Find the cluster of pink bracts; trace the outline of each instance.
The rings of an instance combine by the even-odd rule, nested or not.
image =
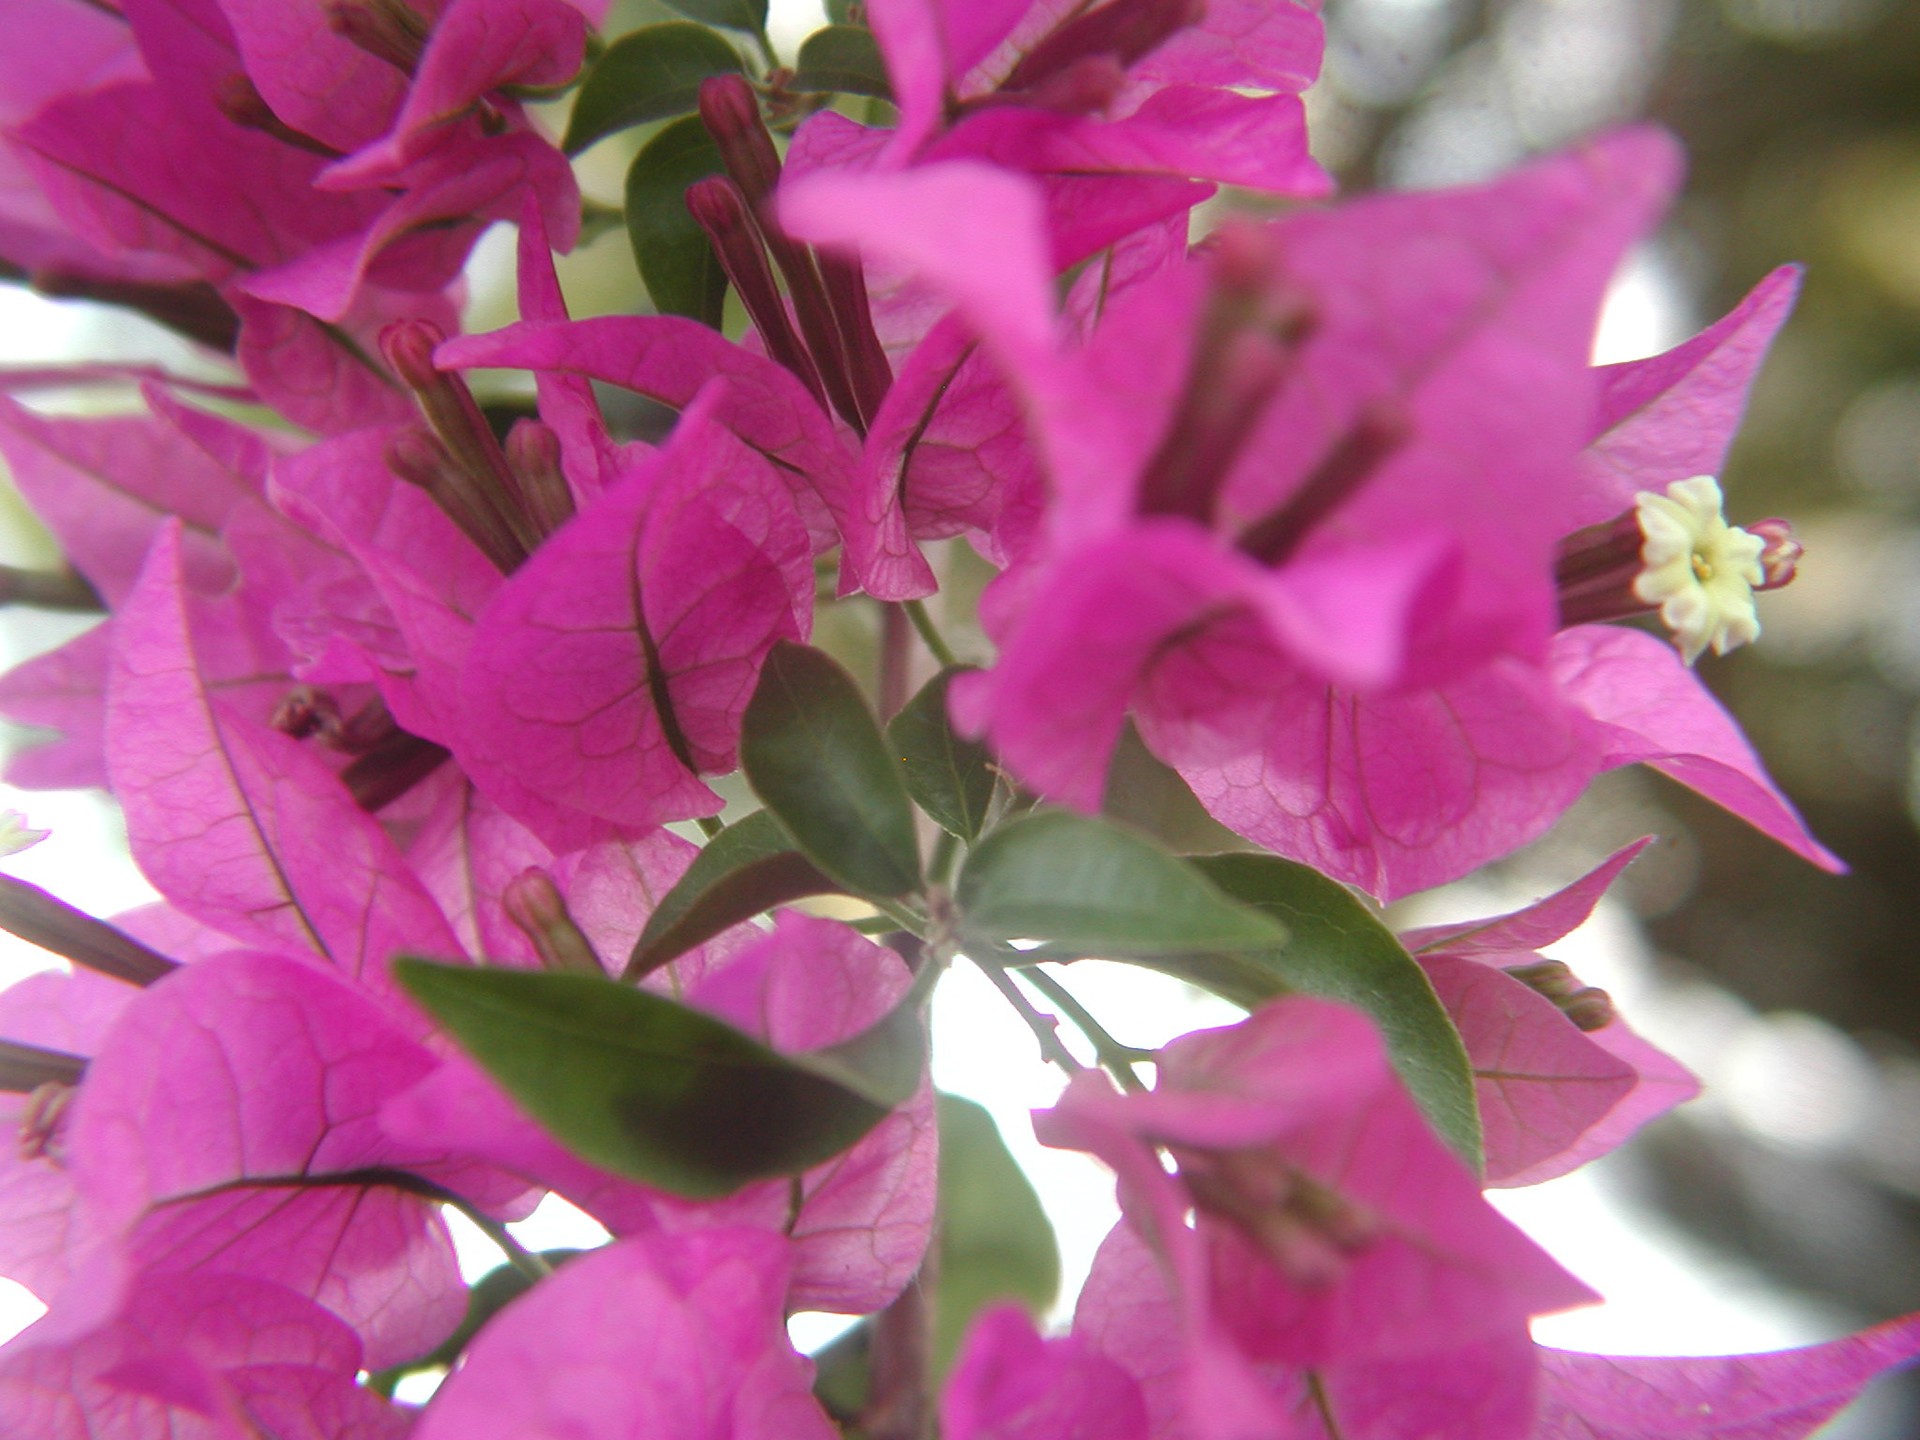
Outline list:
[[[916,1277],[936,1219],[934,1098],[926,1085],[830,1161],[696,1199],[600,1167],[539,1125],[400,988],[395,957],[613,973],[697,851],[666,824],[715,816],[768,657],[810,635],[821,559],[838,556],[839,595],[908,606],[939,589],[925,545],[961,536],[1001,571],[980,606],[997,658],[951,681],[955,729],[991,745],[1001,814],[1040,801],[1092,814],[1127,722],[1216,819],[1258,846],[1384,900],[1453,879],[1538,837],[1600,771],[1646,762],[1831,867],[1687,662],[1752,634],[1751,592],[1789,579],[1797,550],[1782,526],[1727,527],[1711,482],[1796,277],[1778,273],[1711,329],[1665,356],[1594,370],[1588,352],[1608,278],[1673,193],[1678,157],[1659,133],[1624,131],[1474,189],[1325,203],[1298,96],[1317,71],[1322,34],[1314,0],[871,0],[864,8],[894,105],[888,129],[804,101],[781,69],[707,79],[697,113],[718,164],[687,202],[753,328],[747,343],[672,314],[570,321],[551,265],[582,225],[572,166],[524,106],[576,80],[604,5],[577,0],[17,0],[0,55],[0,254],[17,280],[144,311],[233,363],[229,385],[82,366],[59,383],[140,383],[140,409],[75,419],[0,398],[0,451],[74,573],[8,578],[20,598],[104,610],[96,628],[0,680],[0,709],[59,735],[10,762],[15,784],[109,787],[160,903],[102,924],[9,881],[10,925],[76,960],[0,994],[0,1267],[51,1307],[0,1354],[0,1436],[277,1440],[834,1436],[783,1322],[795,1310],[882,1313]],[[1536,1349],[1528,1319],[1596,1298],[1487,1205],[1481,1189],[1561,1175],[1692,1093],[1694,1081],[1537,950],[1578,924],[1632,852],[1521,914],[1399,938],[1472,1063],[1480,1168],[1436,1135],[1366,1015],[1301,994],[1159,1051],[1151,1090],[1080,1069],[1038,1131],[1115,1167],[1126,1216],[1102,1247],[1068,1335],[1044,1340],[1015,1308],[984,1312],[937,1400],[896,1387],[860,1418],[862,1434],[973,1440],[1663,1440],[1805,1436],[1875,1375],[1920,1353],[1920,1320],[1779,1356],[1641,1361]],[[706,939],[641,982],[784,1053],[820,1052],[878,1023],[914,986],[908,964],[849,925],[785,910]],[[363,1383],[442,1346],[469,1306],[442,1214],[453,1203],[497,1233],[554,1190],[615,1235],[488,1319],[424,1409]],[[519,224],[519,324],[457,336],[465,258],[493,220]],[[915,877],[885,912],[928,920],[924,965],[955,958],[967,895]],[[593,381],[633,390],[678,416],[659,445],[609,432]],[[500,431],[463,378],[483,367],[532,371],[538,402]],[[1193,208],[1222,184],[1297,203],[1194,239]],[[1657,610],[1679,642],[1617,621]],[[723,24],[747,5],[686,4]]]

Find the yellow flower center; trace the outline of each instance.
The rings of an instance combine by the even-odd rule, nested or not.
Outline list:
[[[1634,583],[1634,594],[1643,602],[1657,607],[1689,665],[1710,645],[1717,655],[1757,639],[1760,632],[1752,592],[1766,581],[1761,562],[1764,539],[1725,522],[1721,490],[1712,476],[1697,476],[1668,485],[1666,492],[1639,491],[1636,512],[1644,540],[1641,552],[1642,568]]]

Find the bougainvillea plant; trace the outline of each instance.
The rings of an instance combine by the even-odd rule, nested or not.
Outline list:
[[[0,678],[0,711],[49,733],[9,762],[15,785],[109,788],[160,902],[106,921],[0,877],[0,924],[72,962],[0,993],[0,1266],[49,1308],[0,1352],[0,1436],[13,1440],[721,1440],[1147,1440],[1791,1440],[1920,1350],[1920,1317],[1800,1351],[1716,1359],[1620,1358],[1538,1348],[1530,1320],[1596,1299],[1484,1198],[1588,1162],[1697,1088],[1596,991],[1540,952],[1586,917],[1638,846],[1520,913],[1396,936],[1377,904],[1465,876],[1543,834],[1602,771],[1649,764],[1819,865],[1835,869],[1693,668],[1758,634],[1754,594],[1790,581],[1800,552],[1784,521],[1729,525],[1715,476],[1798,277],[1781,271],[1701,336],[1652,359],[1595,369],[1591,343],[1610,276],[1673,198],[1680,157],[1660,132],[1621,130],[1470,189],[1340,198],[1309,154],[1302,101],[1323,44],[1315,0],[844,0],[790,57],[767,41],[765,0],[672,0],[684,17],[610,37],[596,0],[14,0],[0,60],[0,259],[15,282],[139,311],[200,347],[199,379],[98,365],[11,375],[4,388],[101,387],[81,415],[0,397],[0,452],[69,563],[1,577],[12,601],[100,614],[78,639]],[[1122,1207],[1064,1332],[1042,1334],[1036,1285],[974,1273],[952,1233],[960,1181],[1007,1173],[990,1125],[928,1083],[925,1014],[953,966],[984,971],[1063,1073],[1037,1136],[1110,1165]],[[646,290],[624,315],[570,319],[552,257],[619,213],[581,197],[572,157],[620,135],[632,154],[623,214]],[[1247,1017],[1146,1052],[1117,1041],[1071,993],[1080,958],[1137,963],[1217,993]],[[467,257],[493,222],[517,226],[517,323],[460,334]],[[506,1227],[557,1193],[612,1237],[589,1253],[529,1253]],[[1224,838],[1194,855],[1129,792],[1149,780]],[[450,1208],[501,1246],[502,1268],[469,1286],[454,1261]],[[798,1354],[785,1321],[800,1310],[865,1317],[827,1352]],[[1052,1246],[1010,1180],[996,1218],[1015,1254]],[[445,1373],[423,1405],[392,1398],[405,1376]],[[808,643],[825,611],[842,657]]]

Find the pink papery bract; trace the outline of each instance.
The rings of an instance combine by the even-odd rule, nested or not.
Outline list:
[[[1058,1107],[1035,1118],[1043,1142],[1092,1150],[1119,1170],[1125,1220],[1155,1255],[1176,1308],[1182,1407],[1197,1435],[1267,1434],[1287,1402],[1266,1393],[1262,1367],[1369,1375],[1387,1367],[1419,1372],[1436,1352],[1472,1352],[1488,1376],[1485,1385],[1434,1396],[1428,1421],[1455,1434],[1470,1411],[1484,1440],[1522,1440],[1530,1404],[1527,1317],[1587,1302],[1592,1296],[1487,1204],[1472,1173],[1434,1136],[1393,1073],[1370,1021],[1340,1005],[1294,997],[1267,1005],[1238,1026],[1186,1036],[1159,1053],[1159,1080],[1153,1092],[1120,1095],[1091,1073],[1075,1078]],[[1163,1170],[1155,1147],[1165,1147],[1180,1164],[1178,1177]],[[1212,1391],[1239,1399],[1206,1419]]]
[[[740,720],[766,655],[778,639],[804,639],[810,629],[813,579],[808,540],[784,486],[764,460],[741,444],[703,406],[685,415],[668,446],[640,463],[544,545],[505,585],[478,619],[460,684],[465,717],[463,759],[470,755],[481,785],[498,769],[543,801],[587,812],[634,831],[720,810],[721,802],[697,777],[735,768]],[[525,810],[519,817],[540,830],[542,816]]]
[[[1683,1066],[1634,1033],[1618,1015],[1596,1029],[1583,1030],[1553,1001],[1510,971],[1542,963],[1536,948],[1561,939],[1586,920],[1608,885],[1651,841],[1642,840],[1621,850],[1584,878],[1514,914],[1411,932],[1401,937],[1428,975],[1458,1029],[1473,1068],[1484,1133],[1486,1182],[1495,1186],[1528,1185],[1559,1176],[1618,1146],[1644,1124],[1698,1094],[1700,1084]]]
[[[351,1331],[308,1299],[275,1284],[238,1276],[164,1274],[142,1276],[124,1313],[110,1324],[73,1339],[51,1335],[55,1316],[28,1330],[0,1352],[0,1437],[9,1440],[252,1440],[266,1432],[282,1440],[398,1440],[407,1433],[409,1415],[355,1382],[364,1354]]]
[[[403,950],[442,957],[460,953],[442,917],[377,822],[360,810],[330,770],[300,743],[235,713],[202,681],[193,616],[198,604],[181,579],[178,530],[164,530],[133,593],[117,619],[107,733],[110,772],[127,815],[133,853],[157,888],[182,910],[251,944],[310,951],[372,988],[384,987],[388,960]]]
[[[1000,1305],[983,1312],[974,1323],[950,1377],[941,1402],[942,1435],[947,1440],[1148,1440],[1147,1413],[1132,1377],[1075,1336],[1043,1341],[1029,1317],[1016,1306]]]
[[[810,1394],[811,1365],[792,1351],[783,1326],[787,1262],[779,1237],[760,1231],[721,1229],[684,1234],[633,1237],[576,1260],[503,1311],[479,1336],[465,1363],[438,1391],[414,1433],[417,1440],[522,1440],[535,1434],[597,1440],[830,1440],[838,1433]]]
[[[502,1203],[525,1188],[436,1147],[405,1148],[376,1124],[380,1105],[434,1068],[406,1018],[318,965],[260,952],[238,952],[197,962],[147,990],[120,1015],[80,1087],[69,1132],[71,1176],[87,1222],[125,1254],[131,1272],[252,1275],[301,1291],[329,1308],[361,1333],[372,1369],[410,1359],[443,1339],[464,1311],[464,1292],[436,1200],[405,1182],[409,1174]]]

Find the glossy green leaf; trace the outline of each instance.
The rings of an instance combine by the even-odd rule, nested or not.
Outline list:
[[[826,874],[861,894],[901,897],[920,886],[920,863],[912,809],[901,770],[855,682],[841,666],[817,649],[782,641],[771,652],[743,719],[740,759],[749,784],[806,855]]]
[[[1060,1263],[1053,1229],[1030,1181],[1009,1152],[990,1114],[972,1101],[942,1093],[938,1099],[940,1153],[938,1261],[933,1347],[935,1375],[945,1375],[975,1314],[995,1301],[1014,1299],[1038,1317],[1052,1304],[1060,1284]]]
[[[625,217],[638,268],[658,311],[687,316],[719,329],[723,312],[727,280],[705,235],[686,208],[685,195],[692,183],[723,170],[723,161],[698,116],[688,116],[665,125],[638,153],[626,177]]]
[[[741,59],[730,43],[707,27],[686,22],[670,22],[642,28],[619,38],[592,66],[575,99],[562,148],[574,155],[601,139],[628,127],[690,113],[696,109],[700,83],[710,76],[741,71]]]
[[[672,9],[693,19],[709,24],[758,34],[765,29],[768,16],[768,0],[664,0]]]
[[[798,92],[838,92],[891,100],[893,96],[885,64],[871,30],[837,23],[812,33],[801,45],[789,88]]]
[[[990,750],[982,742],[963,739],[953,730],[947,707],[947,692],[954,677],[970,667],[949,667],[934,678],[915,695],[887,727],[887,737],[899,759],[909,794],[936,823],[963,840],[973,841],[983,825],[994,787]]]
[[[1162,966],[1249,1007],[1288,989],[1347,1003],[1368,1013],[1379,1028],[1398,1071],[1438,1133],[1477,1169],[1481,1162],[1481,1130],[1470,1063],[1460,1038],[1424,973],[1389,928],[1346,887],[1304,865],[1256,852],[1195,857],[1193,863],[1225,892],[1286,924],[1293,938],[1284,950],[1253,957],[1198,957],[1195,969]],[[1247,962],[1256,960],[1270,974],[1272,988],[1255,995],[1257,970]],[[1210,975],[1229,979],[1226,985],[1211,982]]]
[[[623,978],[637,979],[736,924],[795,899],[838,891],[839,887],[797,850],[791,837],[770,812],[758,810],[723,830],[709,841],[649,917],[633,950]]]
[[[875,1027],[891,1045],[911,1044],[911,1056],[888,1055],[870,1032],[830,1051],[786,1056],[713,1017],[643,989],[587,976],[433,964],[408,958],[394,965],[399,982],[521,1106],[575,1154],[608,1170],[688,1198],[721,1197],[757,1180],[798,1173],[849,1148],[912,1091],[899,1077],[918,1073],[923,1050],[918,1024],[903,1025],[896,1011]]]
[[[1122,958],[1275,948],[1287,942],[1286,928],[1265,914],[1228,898],[1198,869],[1136,832],[1108,821],[1064,811],[1041,811],[1006,824],[985,837],[968,857],[956,887],[962,937],[1001,947],[1015,941],[1042,941],[1029,958],[1091,957]]]

